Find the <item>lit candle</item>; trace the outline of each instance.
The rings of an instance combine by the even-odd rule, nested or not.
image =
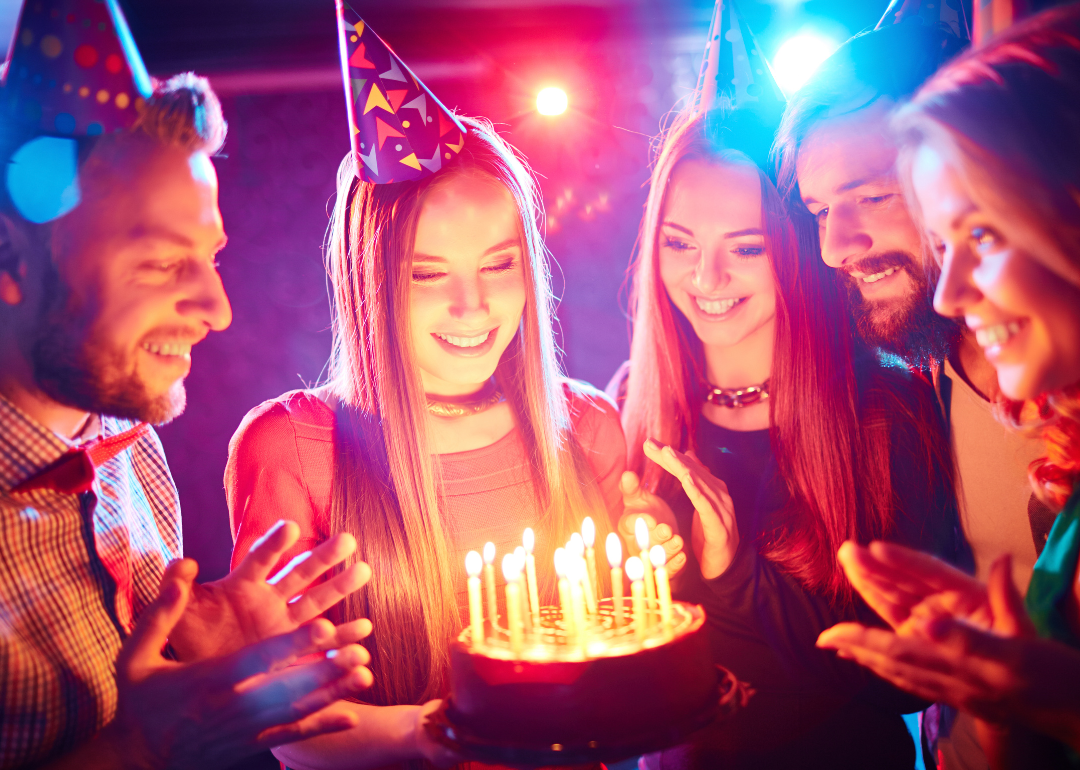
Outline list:
[[[627,559],[625,567],[626,574],[631,582],[632,607],[636,638],[640,643],[644,640],[646,633],[646,613],[643,581],[644,573],[644,565],[639,557],[633,556]]]
[[[606,551],[611,573],[611,578],[613,594],[614,620],[616,627],[622,627],[624,620],[623,593],[623,571],[621,567],[622,557],[622,548],[619,536],[615,533],[609,533],[606,542]]]
[[[465,565],[468,576],[467,585],[468,589],[469,607],[472,646],[476,648],[482,645],[484,641],[484,623],[481,594],[480,580],[479,576],[483,567],[482,557],[477,551],[469,551],[466,557]]]
[[[594,599],[599,599],[600,595],[600,589],[598,581],[595,552],[596,527],[591,517],[587,517],[583,520],[582,527],[582,535],[585,546],[585,554],[590,584]]]
[[[528,592],[524,585],[525,581],[524,576],[524,572],[526,565],[526,553],[523,546],[518,546],[514,551],[514,556],[519,568],[518,571],[519,591],[521,599],[521,608],[525,634],[531,634],[533,629],[532,618],[528,605]]]
[[[558,580],[558,590],[560,602],[561,615],[566,634],[568,645],[576,635],[573,620],[573,611],[571,601],[567,566],[568,562],[568,556],[564,548],[557,548],[554,555],[555,568]]]
[[[666,554],[661,544],[651,547],[650,558],[654,571],[662,625],[665,634],[671,634],[673,625],[672,610],[672,604],[670,584],[666,567]]]
[[[515,657],[520,657],[523,649],[523,628],[521,606],[520,567],[518,561],[513,554],[504,554],[502,565],[505,581],[506,579],[505,594],[507,613],[507,622],[510,639],[511,651]]]
[[[567,546],[567,551],[573,558],[574,562],[581,561],[582,569],[577,573],[577,580],[582,583],[582,587],[585,604],[590,614],[597,614],[596,596],[589,584],[589,578],[584,558],[585,548],[584,540],[580,534],[574,532]]]
[[[487,542],[483,548],[484,570],[484,577],[488,614],[488,620],[493,634],[497,623],[498,613],[494,563],[497,550],[493,542]]]
[[[635,523],[635,538],[638,546],[641,550],[640,557],[644,570],[643,583],[646,598],[649,600],[647,607],[646,620],[647,625],[652,625],[651,608],[656,599],[656,592],[649,553],[649,536],[648,527],[643,518],[639,517]]]
[[[523,543],[526,554],[525,571],[527,581],[532,623],[539,629],[541,624],[540,619],[540,611],[534,554],[535,544],[535,534],[532,528],[525,528],[523,536]]]
[[[584,560],[579,558],[573,564],[571,568],[573,572],[570,582],[570,592],[575,628],[577,632],[577,639],[583,650],[587,644],[587,631],[588,627],[586,618],[585,585],[587,581],[586,570]]]

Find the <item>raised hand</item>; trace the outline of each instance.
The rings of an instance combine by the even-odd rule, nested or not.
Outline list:
[[[670,576],[674,576],[685,566],[687,559],[683,550],[685,546],[683,538],[674,533],[675,518],[673,513],[666,502],[642,485],[637,475],[627,470],[620,479],[620,489],[623,495],[624,513],[619,523],[619,532],[628,548],[628,553],[636,553],[639,549],[635,536],[635,523],[638,518],[644,519],[648,527],[650,540],[649,546],[660,545],[664,547],[667,558],[667,567]]]
[[[316,586],[311,584],[344,561],[356,548],[355,538],[346,533],[337,535],[308,552],[297,557],[278,574],[271,576],[270,572],[281,557],[299,538],[299,526],[290,521],[278,521],[252,548],[235,570],[220,580],[200,585],[194,584],[187,610],[177,623],[169,640],[181,660],[190,661],[225,655],[258,641],[294,630],[316,618],[350,593],[359,589],[370,579],[370,569],[361,561]],[[370,621],[359,619],[336,627],[332,646],[338,647],[358,641],[371,632]],[[187,560],[187,570],[198,570],[194,562]]]
[[[206,768],[226,767],[253,753],[278,745],[356,726],[356,715],[322,711],[341,698],[354,697],[371,685],[367,651],[355,644],[333,649],[337,634],[329,621],[317,620],[287,634],[273,637],[222,658],[195,663],[178,663],[164,659],[160,652],[191,597],[193,570],[178,561],[167,569],[158,598],[143,613],[130,638],[125,642],[117,661],[118,707],[116,717],[89,745],[49,767],[58,769],[71,767]],[[331,650],[315,662],[292,666],[300,657]]]
[[[733,561],[739,542],[739,535],[732,502],[725,483],[716,477],[693,454],[686,454],[648,438],[644,445],[645,455],[679,480],[695,509],[692,531],[692,545],[704,578],[712,579],[724,573]]]

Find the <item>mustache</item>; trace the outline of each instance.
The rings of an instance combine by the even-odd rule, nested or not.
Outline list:
[[[185,326],[162,326],[153,329],[142,336],[139,341],[140,345],[147,342],[189,344],[193,346],[204,340],[207,335],[207,331]]]

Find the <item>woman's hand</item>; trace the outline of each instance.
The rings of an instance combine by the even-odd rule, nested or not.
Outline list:
[[[442,700],[437,699],[426,702],[417,708],[414,726],[414,737],[417,753],[438,768],[448,768],[463,761],[462,757],[428,735],[425,725],[430,714],[438,710],[442,704]]]
[[[739,544],[739,535],[732,502],[725,483],[716,477],[693,455],[679,452],[648,438],[644,445],[645,455],[677,478],[695,508],[692,532],[692,546],[699,563],[702,575],[706,579],[713,579],[724,573],[732,562]]]
[[[668,574],[672,577],[681,571],[687,560],[684,550],[684,541],[682,537],[674,533],[675,518],[673,512],[665,501],[643,486],[635,473],[628,471],[623,473],[620,483],[624,504],[624,514],[619,523],[619,532],[630,553],[636,553],[639,547],[636,541],[635,525],[638,518],[644,519],[649,531],[649,546],[662,545],[666,553]]]

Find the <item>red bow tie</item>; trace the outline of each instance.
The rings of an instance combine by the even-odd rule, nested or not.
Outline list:
[[[97,468],[129,447],[149,432],[150,426],[146,423],[141,423],[130,429],[112,436],[94,439],[65,453],[52,463],[15,486],[11,492],[20,493],[38,489],[52,489],[65,494],[76,494],[89,491],[95,479]]]

